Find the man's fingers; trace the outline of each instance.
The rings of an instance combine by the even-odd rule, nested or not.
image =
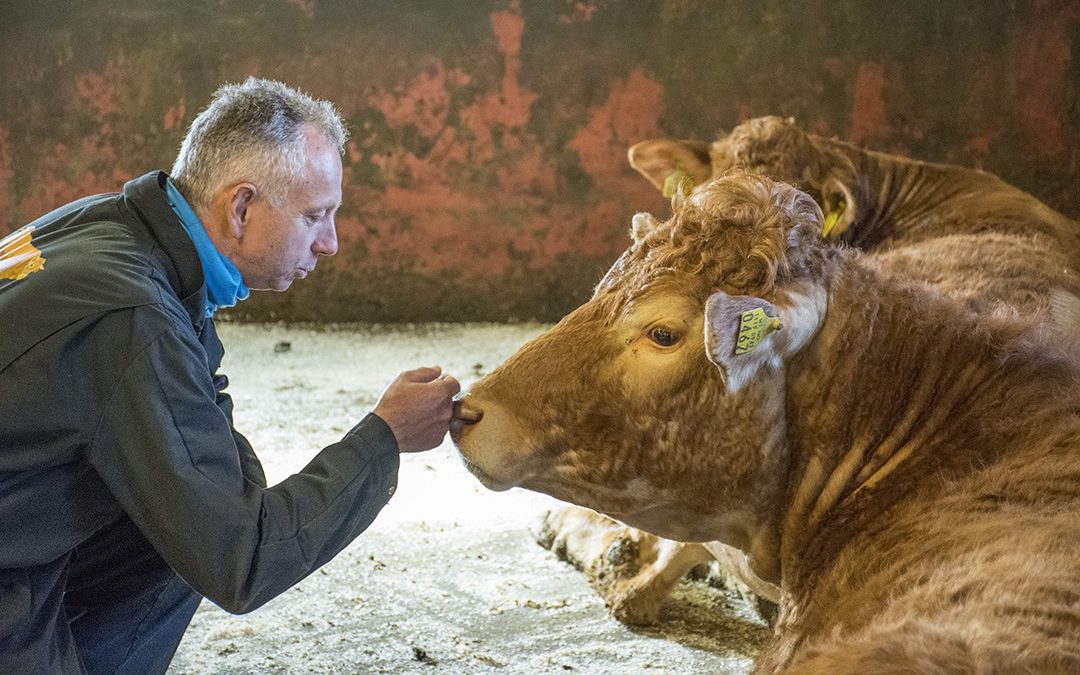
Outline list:
[[[453,396],[460,392],[461,388],[459,381],[451,375],[443,375],[439,378],[447,387],[449,396]]]
[[[441,367],[435,366],[433,367],[423,367],[414,369],[401,373],[400,377],[403,381],[422,384],[431,383],[436,382],[444,386],[449,396],[456,395],[461,389],[459,381],[451,375],[442,373]]]
[[[436,366],[430,367],[422,367],[402,372],[400,376],[403,380],[413,382],[429,382],[438,378],[442,372],[441,367]]]

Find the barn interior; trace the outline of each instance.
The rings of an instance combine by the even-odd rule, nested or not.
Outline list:
[[[171,164],[189,124],[219,86],[254,76],[279,80],[337,106],[350,131],[343,158],[343,203],[337,217],[338,253],[285,293],[259,293],[217,315],[239,430],[251,440],[273,483],[298,470],[372,408],[383,386],[401,369],[438,364],[468,386],[582,302],[627,244],[632,215],[643,211],[664,218],[671,204],[626,161],[629,146],[653,138],[712,140],[746,119],[766,115],[793,117],[805,130],[877,151],[990,171],[1073,219],[1080,216],[1080,8],[1074,0],[911,1],[655,0],[483,0],[469,3],[416,0],[196,0],[169,4],[119,0],[53,0],[0,7],[0,237],[76,197],[120,190],[125,181]],[[170,673],[509,673],[748,672],[770,629],[740,590],[709,579],[685,579],[652,626],[628,627],[611,617],[582,574],[534,541],[537,519],[557,502],[523,490],[489,493],[467,474],[449,440],[435,450],[403,459],[398,493],[377,521],[336,560],[254,614],[234,617],[204,601],[178,651]]]

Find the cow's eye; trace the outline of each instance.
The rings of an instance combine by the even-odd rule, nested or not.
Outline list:
[[[662,347],[668,347],[674,345],[680,337],[675,333],[667,328],[657,327],[650,330],[649,337],[653,342]]]

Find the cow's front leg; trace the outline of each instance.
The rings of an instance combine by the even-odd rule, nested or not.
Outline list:
[[[611,612],[620,621],[633,626],[655,623],[661,607],[675,586],[692,567],[714,560],[712,555],[703,545],[674,542],[626,526],[591,510],[571,505],[546,512],[534,534],[540,544],[584,572]]]

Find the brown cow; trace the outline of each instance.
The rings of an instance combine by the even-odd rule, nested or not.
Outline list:
[[[873,251],[885,271],[927,282],[979,312],[1010,310],[1038,315],[1068,326],[1080,326],[1080,274],[1080,226],[1024,192],[987,173],[956,166],[926,163],[894,155],[867,151],[841,141],[805,133],[792,120],[771,116],[747,121],[713,143],[659,139],[638,143],[629,150],[630,163],[659,189],[691,188],[734,166],[749,167],[805,188],[826,213],[825,238]],[[666,596],[688,569],[714,556],[739,571],[736,575],[760,596],[775,602],[777,590],[745,574],[744,558],[721,546],[681,545],[632,530],[597,514],[573,506],[553,510],[543,523],[539,540],[586,572],[615,616],[628,624],[653,622]]]
[[[592,299],[474,385],[462,404],[483,416],[478,423],[452,432],[468,468],[491,490],[522,486],[602,512],[629,524],[676,541],[721,541],[746,553],[755,575],[780,587],[780,612],[773,641],[758,660],[757,672],[830,673],[921,672],[1080,673],[1080,362],[1050,326],[1019,317],[979,317],[929,286],[897,278],[869,256],[821,242],[822,213],[810,196],[757,174],[737,173],[712,181],[685,198],[675,197],[673,218],[663,223],[639,215],[633,243],[598,286]]]
[[[641,142],[629,149],[630,164],[659,188],[685,180],[690,187],[735,167],[754,169],[808,192],[827,215],[825,237],[876,253],[884,266],[909,278],[926,281],[980,311],[1002,303],[1024,311],[1043,312],[1064,323],[1076,323],[1080,317],[1073,297],[1054,307],[1055,291],[1063,289],[1072,296],[1080,295],[1080,225],[990,173],[952,165],[930,163],[862,149],[838,140],[805,133],[792,120],[772,116],[748,120],[714,143],[660,139]]]
[[[1080,256],[1080,236],[1075,223],[1028,194],[987,172],[952,165],[931,163],[863,149],[839,140],[806,133],[791,119],[770,116],[748,120],[713,143],[659,139],[638,143],[628,151],[630,164],[661,190],[682,178],[671,176],[681,171],[690,184],[699,184],[734,167],[755,169],[796,186],[810,194],[833,220],[826,235],[865,250],[884,250],[950,235],[992,232],[1029,236],[1036,231],[1056,241],[1054,248],[1077,260]]]

